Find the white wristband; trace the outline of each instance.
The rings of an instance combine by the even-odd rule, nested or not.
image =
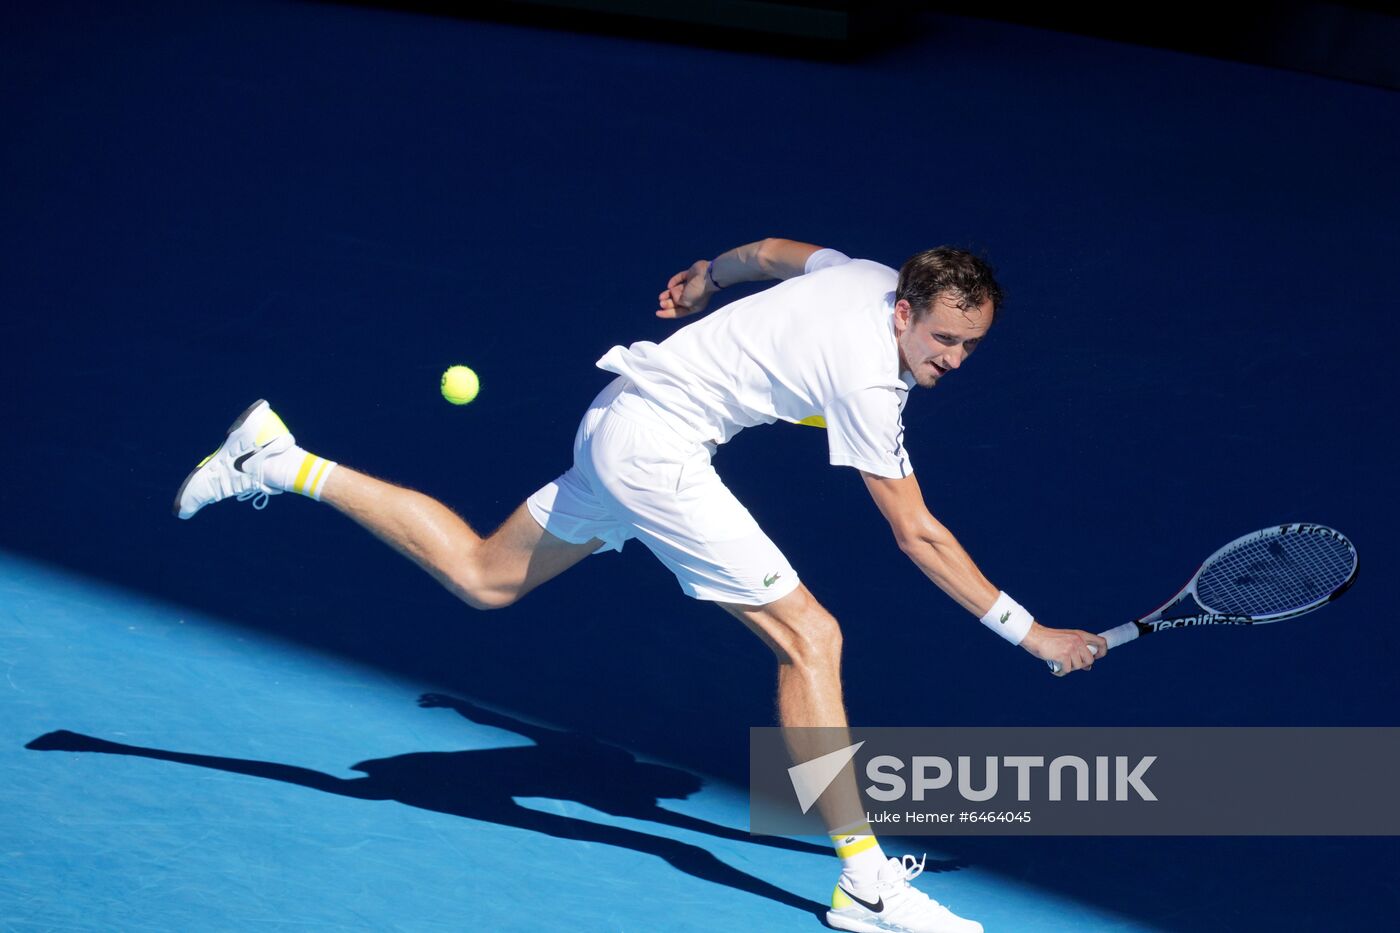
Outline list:
[[[1033,620],[1031,614],[1002,590],[990,610],[981,619],[982,623],[1013,644],[1019,645],[1030,630]]]

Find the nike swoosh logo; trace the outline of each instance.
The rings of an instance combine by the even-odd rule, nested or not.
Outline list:
[[[873,902],[867,901],[859,897],[843,886],[838,885],[839,889],[854,901],[863,907],[875,913],[879,913],[883,911],[884,907],[882,897]]]
[[[239,456],[234,462],[234,469],[239,472],[245,472],[243,469],[243,464],[250,458],[255,455],[258,451],[254,450]]]

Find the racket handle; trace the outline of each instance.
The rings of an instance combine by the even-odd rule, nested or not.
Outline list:
[[[1118,647],[1140,637],[1140,630],[1135,622],[1129,622],[1099,634],[1105,639],[1110,649]]]
[[[1100,633],[1101,637],[1105,639],[1110,649],[1118,647],[1139,637],[1139,630],[1135,622],[1130,622]],[[1046,662],[1053,673],[1058,674],[1062,670],[1059,662],[1051,660]],[[1091,654],[1097,654],[1097,648],[1093,645],[1088,645]]]

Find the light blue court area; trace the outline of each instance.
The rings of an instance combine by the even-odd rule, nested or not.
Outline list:
[[[825,847],[799,841],[750,839],[745,792],[574,734],[477,706],[471,701],[241,630],[237,625],[7,556],[0,558],[0,859],[0,930],[518,930],[522,931],[819,930],[819,903],[835,880],[835,861]],[[1161,930],[994,872],[953,853],[933,850],[922,886],[995,930]]]

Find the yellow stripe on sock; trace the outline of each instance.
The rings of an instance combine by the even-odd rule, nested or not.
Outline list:
[[[846,859],[852,857],[858,854],[869,850],[877,845],[877,839],[872,835],[862,837],[857,841],[849,845],[837,845],[836,849],[836,853],[839,858]]]
[[[313,498],[317,498],[319,484],[324,476],[329,465],[329,461],[318,457],[316,466],[311,478],[307,486],[307,494]]]
[[[318,458],[315,455],[307,453],[299,468],[293,483],[293,491],[300,494],[304,494],[304,484],[311,470]]]

